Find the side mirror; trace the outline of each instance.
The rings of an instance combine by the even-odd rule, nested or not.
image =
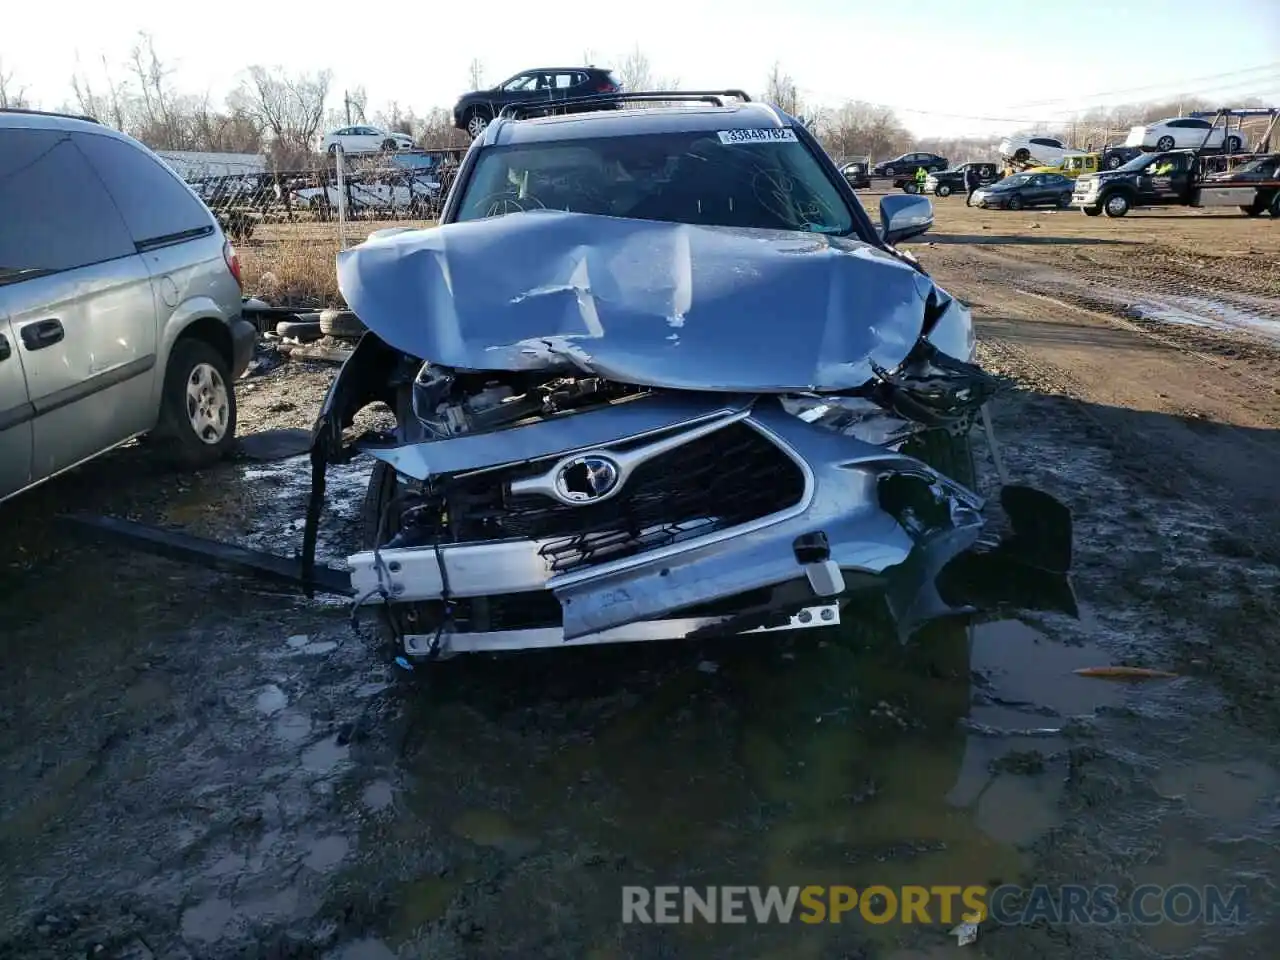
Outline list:
[[[903,241],[927,232],[933,224],[933,208],[930,199],[917,195],[888,195],[881,199],[879,207],[882,239],[888,244],[895,245]]]

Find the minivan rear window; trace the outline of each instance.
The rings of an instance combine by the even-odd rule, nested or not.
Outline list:
[[[213,218],[207,207],[189,192],[173,171],[131,143],[105,135],[76,133],[74,137],[99,174],[117,205],[136,244],[148,244],[176,240],[213,232]]]
[[[134,243],[116,207],[94,170],[66,131],[40,129],[0,128],[0,285],[98,263],[135,254]]]

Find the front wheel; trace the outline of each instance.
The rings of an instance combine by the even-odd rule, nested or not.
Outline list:
[[[943,429],[932,429],[913,435],[902,446],[902,452],[919,460],[958,483],[976,492],[976,469],[970,433],[956,436]]]
[[[173,346],[166,372],[157,432],[167,459],[183,469],[197,469],[213,465],[225,457],[234,445],[237,413],[236,400],[226,360],[211,344],[198,339],[182,339]]]
[[[1103,203],[1103,210],[1106,216],[1110,218],[1118,218],[1123,217],[1129,212],[1131,205],[1128,197],[1121,193],[1116,193],[1106,198]]]
[[[935,190],[935,194],[940,197],[948,197],[952,192],[952,186],[945,184],[939,184]]]
[[[392,139],[387,139],[383,141],[382,146],[383,151],[389,152],[393,152],[397,150],[398,146],[397,142]]]
[[[1013,211],[1020,210],[1023,206],[1023,201],[1019,196],[1015,195],[1009,198],[1009,200],[1007,205],[1009,210]]]

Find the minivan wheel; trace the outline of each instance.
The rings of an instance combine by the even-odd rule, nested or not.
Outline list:
[[[952,192],[952,187],[947,184],[939,184],[935,190],[936,195],[940,197],[948,197]]]
[[[166,372],[157,434],[162,441],[167,459],[183,469],[197,469],[215,464],[228,454],[235,440],[237,409],[227,362],[213,346],[201,339],[181,339],[173,347]]]

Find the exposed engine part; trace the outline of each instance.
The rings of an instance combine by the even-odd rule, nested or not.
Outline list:
[[[983,405],[1006,385],[1005,379],[988,373],[976,365],[948,356],[923,339],[893,372],[876,367],[877,380],[871,388],[872,399],[905,418],[928,427],[942,427],[954,432],[968,432]]]
[[[907,420],[869,399],[862,397],[806,395],[784,397],[781,404],[786,411],[809,423],[818,425],[871,444],[894,448],[911,435],[924,429],[923,425]]]
[[[498,379],[483,373],[460,373],[428,362],[423,364],[413,382],[411,404],[415,418],[436,439],[497,429],[531,417],[547,416],[602,403],[638,393],[642,389],[597,378],[559,377],[547,380],[544,374],[511,374]]]

